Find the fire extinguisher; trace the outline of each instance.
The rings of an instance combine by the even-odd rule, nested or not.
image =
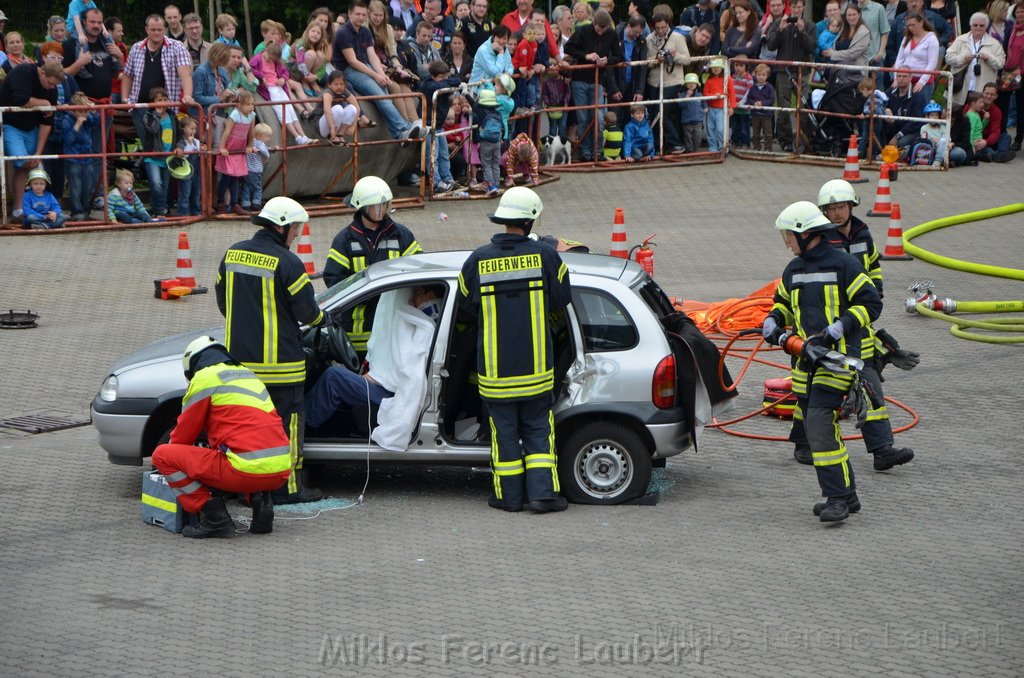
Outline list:
[[[654,253],[652,247],[657,245],[651,241],[657,234],[653,234],[636,247],[637,251],[635,257],[636,262],[642,266],[649,276],[653,277],[654,273]]]

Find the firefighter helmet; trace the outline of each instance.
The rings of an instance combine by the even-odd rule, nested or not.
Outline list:
[[[848,202],[853,206],[859,204],[859,199],[853,187],[848,181],[841,179],[833,179],[822,185],[818,194],[818,206],[822,208],[828,205],[844,202]]]
[[[188,344],[182,357],[182,365],[185,376],[190,382],[193,377],[195,372],[195,366],[199,356],[204,351],[212,347],[217,347],[226,352],[226,347],[220,342],[209,336],[204,335],[197,338]]]
[[[30,170],[26,180],[26,188],[33,179],[42,179],[49,185],[51,181],[49,176],[45,169],[38,167]]]
[[[775,228],[781,231],[791,231],[798,234],[805,234],[820,231],[829,230],[835,228],[828,218],[824,216],[819,208],[809,201],[798,201],[785,208],[779,215],[775,223]]]
[[[303,224],[309,221],[309,215],[300,203],[289,197],[277,196],[266,202],[258,215],[252,218],[253,223],[266,227],[283,227],[286,232],[291,225]]]
[[[521,186],[509,188],[503,195],[495,212],[488,217],[493,223],[517,226],[532,226],[533,222],[540,217],[543,210],[543,204],[536,192],[529,188]]]
[[[353,188],[349,201],[351,207],[358,209],[390,203],[393,198],[392,190],[383,179],[375,176],[367,176],[360,179]]]

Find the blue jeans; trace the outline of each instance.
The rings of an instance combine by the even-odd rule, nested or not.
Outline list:
[[[737,146],[750,146],[751,142],[751,115],[746,115],[738,114],[731,117],[730,124],[732,134],[731,139],[732,143]]]
[[[73,215],[86,214],[91,210],[93,188],[95,183],[94,166],[90,159],[85,162],[68,160],[65,167],[65,174],[67,181],[71,212]]]
[[[949,150],[949,162],[951,167],[962,165],[967,161],[967,152],[963,149],[953,145]]]
[[[451,182],[454,180],[452,175],[447,138],[446,136],[436,136],[432,135],[428,140],[428,157],[432,152],[433,172],[433,181],[435,186],[441,182]]]
[[[718,152],[722,150],[724,142],[724,108],[709,108],[706,115],[707,137],[708,148],[709,152]]]
[[[23,219],[23,228],[30,229],[51,229],[62,228],[67,218],[66,214],[60,213],[54,221],[48,221],[39,217],[26,215]]]
[[[373,101],[384,118],[389,128],[389,132],[393,138],[400,138],[411,129],[410,123],[404,119],[392,102],[386,98]],[[373,96],[387,94],[377,83],[373,78],[348,66],[344,71],[345,78],[350,88],[357,94],[364,96]]]
[[[130,224],[143,223],[147,223],[151,220],[142,217],[142,216],[135,212],[129,212],[121,210],[115,210],[114,215],[117,222]]]
[[[1009,150],[1012,142],[1010,135],[1006,133],[1002,133],[999,137],[995,147],[989,146],[975,152],[975,154],[979,159],[984,158],[988,158],[998,152],[1005,152]]]
[[[161,158],[158,162],[152,162],[147,159],[144,163],[145,169],[149,183],[151,208],[152,212],[156,217],[166,215],[168,207],[167,200],[170,177],[169,170]]]
[[[189,178],[178,182],[177,212],[179,216],[192,215],[198,215],[200,212],[200,193],[201,189],[199,159],[198,156],[186,156],[189,162],[192,166],[192,173]]]
[[[635,160],[640,160],[647,157],[651,157],[654,148],[648,143],[641,143],[633,146],[629,155]]]
[[[262,173],[249,172],[247,176],[241,179],[240,195],[239,202],[243,208],[258,207],[262,206]]]
[[[594,118],[594,109],[578,109],[576,115],[581,155],[582,159],[593,159],[594,149],[594,130],[586,130]],[[598,102],[603,103],[603,89],[587,82],[573,81],[571,87],[574,106],[585,106]],[[596,122],[598,139],[601,137],[601,127],[603,119],[604,110],[599,109]]]
[[[548,118],[548,133],[553,136],[561,136],[564,140],[567,136],[568,115],[567,112],[562,111],[559,118],[553,118],[549,113]]]
[[[343,367],[331,366],[322,374],[313,387],[305,396],[305,420],[307,425],[314,428],[322,426],[339,410],[349,410],[360,404],[380,405],[383,399],[395,395],[383,387]]]

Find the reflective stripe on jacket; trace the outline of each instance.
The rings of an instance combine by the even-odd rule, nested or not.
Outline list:
[[[205,428],[211,448],[224,451],[232,467],[241,472],[254,475],[276,474],[288,471],[291,466],[289,440],[264,384],[253,372],[239,365],[221,363],[201,369],[195,374],[183,399],[182,411],[170,436],[170,443],[192,445]]]

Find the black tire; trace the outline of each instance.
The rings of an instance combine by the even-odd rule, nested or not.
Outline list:
[[[652,463],[650,450],[637,433],[621,423],[599,422],[585,424],[570,434],[558,450],[559,479],[563,495],[572,502],[584,504],[617,504],[645,494],[650,481]]]

